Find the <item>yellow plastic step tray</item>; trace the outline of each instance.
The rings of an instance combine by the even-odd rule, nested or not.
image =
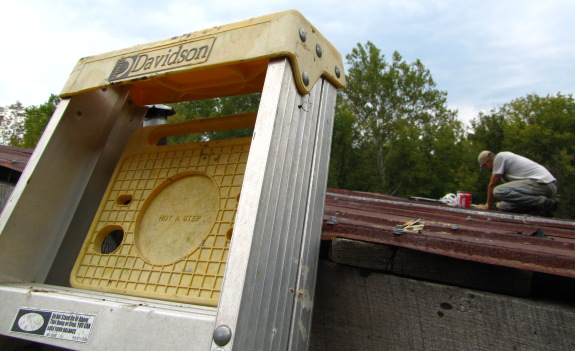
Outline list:
[[[193,121],[183,123],[140,128],[130,139],[116,168],[71,274],[71,286],[79,288],[213,306],[218,303],[234,221],[250,145],[251,138],[243,138],[175,145],[155,145],[158,139],[176,131],[188,132],[197,125],[211,122]],[[256,119],[252,115],[250,123]]]

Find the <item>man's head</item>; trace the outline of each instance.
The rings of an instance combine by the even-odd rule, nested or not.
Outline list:
[[[494,156],[493,152],[485,150],[480,153],[478,157],[478,161],[480,168],[480,169],[485,170],[491,171],[493,168],[493,162]]]

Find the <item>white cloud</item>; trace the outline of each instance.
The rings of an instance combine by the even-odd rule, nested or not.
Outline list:
[[[492,104],[500,104],[533,92],[544,95],[558,92],[575,93],[574,74],[575,48],[572,44],[575,28],[571,15],[575,12],[575,3],[569,0],[527,1],[522,0],[467,2],[452,0],[372,0],[361,2],[284,0],[271,2],[263,0],[228,1],[166,0],[160,3],[150,0],[128,1],[106,0],[63,0],[51,2],[36,0],[0,2],[0,31],[3,53],[0,57],[0,66],[3,70],[0,80],[0,107],[20,100],[25,105],[44,103],[50,94],[59,92],[78,59],[85,56],[106,52],[292,8],[299,9],[345,56],[358,43],[373,42],[388,56],[397,49],[408,62],[419,58],[431,72],[441,90],[447,91],[449,103],[465,107],[465,111],[479,110]]]
[[[464,123],[464,124],[469,126],[471,121],[479,116],[480,111],[484,113],[488,111],[485,109],[479,109],[474,106],[465,104],[459,105],[455,104],[449,106],[449,108],[458,111],[458,119]]]

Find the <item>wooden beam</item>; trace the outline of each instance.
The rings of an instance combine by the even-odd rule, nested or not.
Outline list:
[[[469,261],[393,246],[340,238],[335,238],[332,242],[330,259],[334,262],[369,269],[388,272],[399,275],[487,291],[517,296],[528,296],[531,291],[532,272],[501,266],[496,266],[477,262]]]
[[[311,351],[366,350],[528,350],[570,351],[575,349],[575,307],[519,298],[399,277],[374,271],[352,267],[320,260],[310,344]]]

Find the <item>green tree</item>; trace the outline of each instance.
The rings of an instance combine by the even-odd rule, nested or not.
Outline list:
[[[477,119],[472,120],[471,124],[473,131],[467,138],[472,141],[475,153],[478,153],[483,150],[490,150],[496,153],[502,150],[505,139],[506,129],[508,129],[506,117],[502,114],[495,110],[492,110],[491,113],[487,114],[481,112]]]
[[[355,151],[346,153],[355,159],[347,160],[348,165],[355,164],[354,168],[361,171],[362,180],[347,184],[349,188],[404,196],[412,195],[437,197],[456,190],[454,180],[463,154],[458,143],[463,140],[462,124],[456,118],[456,112],[447,108],[445,92],[438,90],[429,70],[418,60],[411,63],[406,62],[398,52],[393,53],[391,63],[387,61],[374,44],[368,42],[364,45],[359,44],[346,56],[349,67],[347,80],[348,84],[341,95],[347,103],[337,105],[340,110],[336,114],[336,126],[343,124],[342,117],[353,124],[347,133],[354,139],[350,147]],[[337,173],[330,175],[330,180],[349,177]],[[342,172],[333,167],[344,163],[332,163],[331,172]],[[348,114],[354,114],[355,120],[351,118]]]
[[[21,146],[27,148],[34,148],[37,144],[61,99],[57,95],[51,94],[48,101],[38,106],[31,106],[24,109],[25,116],[24,126],[25,132],[23,136]]]
[[[60,100],[58,96],[52,94],[49,98],[47,102],[38,106],[33,106],[25,107],[19,102],[6,107],[0,107],[0,144],[28,148],[33,148],[35,147],[44,131]]]
[[[367,186],[366,181],[370,178],[370,174],[369,170],[360,168],[368,163],[362,161],[362,156],[357,144],[360,136],[356,127],[357,123],[357,117],[354,113],[348,101],[342,95],[341,91],[339,91],[336,103],[330,161],[330,168],[328,182],[329,187],[345,189],[362,189]]]

